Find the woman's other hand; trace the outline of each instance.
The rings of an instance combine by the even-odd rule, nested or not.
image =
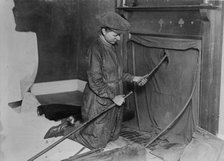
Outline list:
[[[143,77],[137,76],[135,76],[133,80],[135,82],[140,86],[142,86],[146,84],[148,80],[147,81],[147,77],[146,79],[143,75]]]
[[[124,95],[118,95],[114,97],[113,100],[113,101],[116,105],[121,106],[125,101]]]

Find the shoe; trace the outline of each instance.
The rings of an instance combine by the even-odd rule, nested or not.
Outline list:
[[[44,139],[52,138],[53,137],[64,136],[64,132],[67,127],[69,126],[67,122],[62,122],[62,123],[56,126],[51,127],[47,132],[44,137]]]

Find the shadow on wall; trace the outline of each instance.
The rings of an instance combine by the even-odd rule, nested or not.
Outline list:
[[[114,10],[114,1],[104,1],[96,0],[90,1],[84,0],[65,0],[67,1],[59,0],[55,1],[45,0],[14,0],[15,6],[13,9],[16,25],[16,31],[23,32],[35,32],[37,36],[39,63],[37,75],[35,82],[44,82],[73,79],[77,79],[86,80],[86,67],[87,63],[85,54],[87,49],[93,38],[97,33],[97,23],[95,15],[99,14],[106,11]]]

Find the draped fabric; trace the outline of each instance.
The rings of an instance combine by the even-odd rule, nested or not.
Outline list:
[[[133,67],[131,70],[136,75],[144,75],[152,70],[159,62],[165,54],[167,54],[167,58],[148,80],[149,81],[144,88],[135,89],[135,101],[131,103],[136,105],[136,111],[137,115],[135,122],[138,122],[137,127],[138,125],[139,130],[151,131],[155,129],[164,129],[178,114],[183,108],[191,94],[194,83],[197,83],[198,65],[201,45],[199,40],[177,39],[146,36],[132,35],[130,43],[131,43],[129,54],[131,53],[132,55],[128,61],[129,65]],[[197,115],[198,107],[195,98],[191,100],[183,114],[166,134],[166,138],[170,141],[180,142],[185,141],[190,141],[192,133],[197,123]],[[195,91],[193,97],[195,97],[197,91]]]
[[[143,36],[135,35],[133,34],[131,38],[132,41],[136,43],[139,43],[145,46],[149,47],[162,48],[167,49],[182,50],[186,50],[191,48],[196,49],[199,51],[201,50],[201,41],[199,40],[186,39],[172,38],[157,37],[149,36]]]

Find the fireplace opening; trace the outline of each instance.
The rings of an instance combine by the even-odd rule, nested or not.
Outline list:
[[[131,140],[138,141],[144,145],[166,128],[170,127],[162,133],[159,140],[165,140],[172,143],[188,143],[192,139],[192,135],[198,123],[199,97],[199,64],[201,52],[201,41],[192,39],[167,38],[157,37],[146,35],[132,34],[130,40],[127,55],[128,64],[127,66],[128,72],[132,73],[135,75],[144,75],[150,72],[160,61],[166,53],[167,57],[154,73],[149,77],[148,82],[145,87],[137,88],[135,86],[127,85],[127,90],[134,89],[134,94],[131,99],[127,102],[127,107],[135,111],[135,116],[132,120],[124,122],[124,127],[121,135]],[[134,136],[137,131],[139,136],[137,140]],[[146,136],[144,132],[150,134]],[[141,137],[145,138],[142,141]]]

